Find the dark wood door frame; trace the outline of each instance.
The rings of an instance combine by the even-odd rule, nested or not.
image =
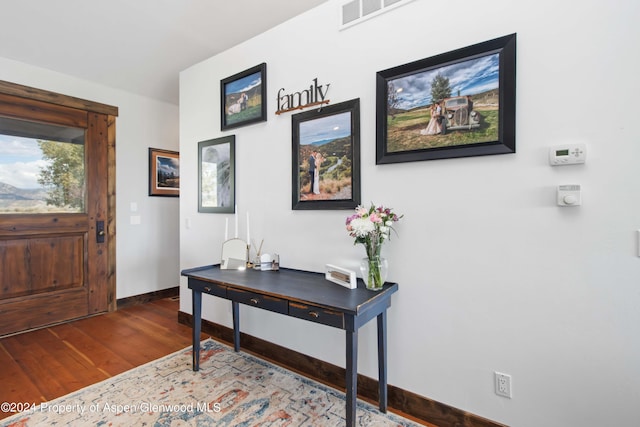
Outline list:
[[[107,205],[105,222],[107,247],[107,265],[106,269],[107,287],[106,295],[96,295],[91,298],[101,298],[101,303],[97,304],[105,307],[107,311],[114,311],[116,307],[116,227],[115,219],[116,207],[116,159],[115,155],[116,141],[116,133],[115,124],[119,108],[108,105],[34,88],[0,80],[0,94],[10,95],[24,99],[27,105],[31,101],[37,101],[55,105],[73,108],[86,111],[91,119],[92,113],[103,115],[106,119],[106,124],[102,124],[94,131],[107,133],[107,168],[106,173]]]

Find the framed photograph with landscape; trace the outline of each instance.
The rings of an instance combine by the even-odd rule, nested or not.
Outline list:
[[[515,85],[516,63],[516,33],[382,71],[377,73],[376,102],[376,164],[381,164],[509,153],[515,153]]]
[[[149,148],[149,196],[157,196],[178,197],[180,188],[179,152],[153,148]]]
[[[292,115],[292,210],[323,210],[356,208],[360,203],[360,115],[359,98],[302,113]]]
[[[235,209],[235,134],[224,137],[198,142],[198,211],[205,213],[234,213]]]
[[[224,130],[247,125],[267,120],[266,113],[266,62],[256,66],[222,80],[221,81],[221,129]]]

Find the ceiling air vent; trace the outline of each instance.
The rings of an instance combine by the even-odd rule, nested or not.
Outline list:
[[[345,29],[371,18],[398,7],[413,1],[414,0],[349,0],[341,3],[340,18],[340,30]]]

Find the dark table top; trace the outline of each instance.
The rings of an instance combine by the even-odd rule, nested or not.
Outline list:
[[[381,291],[373,291],[366,289],[362,280],[358,278],[358,287],[354,289],[349,289],[329,281],[325,279],[324,273],[311,272],[285,268],[281,268],[277,271],[263,271],[250,269],[242,270],[221,270],[218,265],[205,266],[184,270],[180,273],[184,276],[216,284],[285,299],[299,303],[315,305],[351,314],[357,315],[366,310],[368,306],[375,305],[383,300],[390,299],[391,295],[398,290],[398,284],[386,282]]]

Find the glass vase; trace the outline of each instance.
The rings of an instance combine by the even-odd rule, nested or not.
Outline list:
[[[365,257],[361,260],[360,269],[362,273],[363,280],[367,289],[377,291],[382,289],[387,277],[388,269],[388,264],[387,259],[379,256]]]

